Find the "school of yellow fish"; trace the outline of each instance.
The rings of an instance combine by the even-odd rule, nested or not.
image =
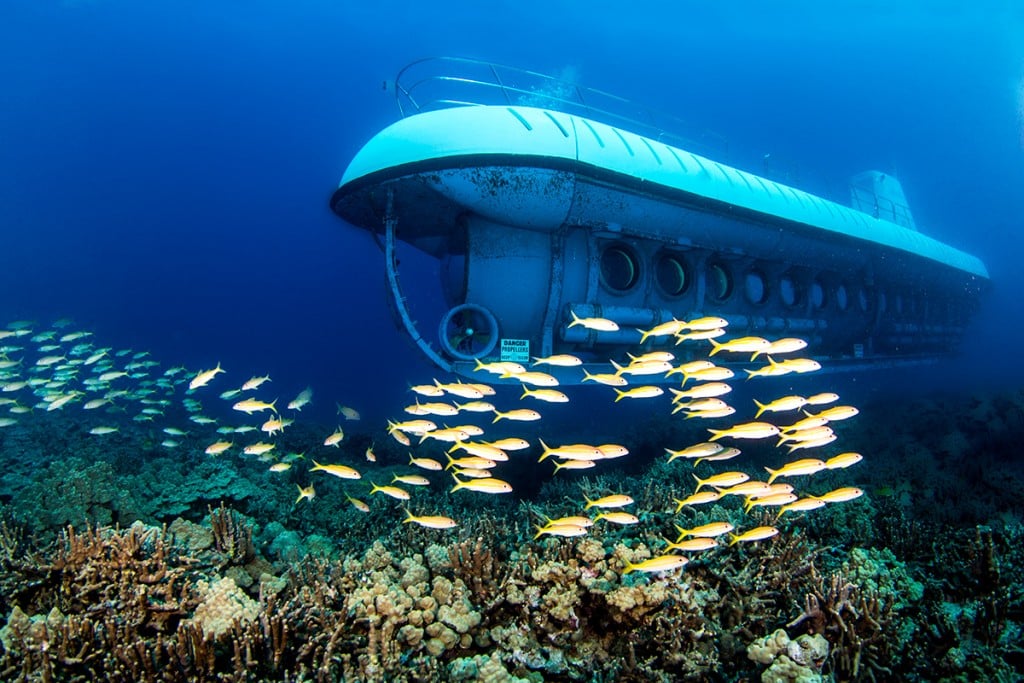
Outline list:
[[[182,402],[196,428],[213,430],[218,421],[205,415],[199,400],[225,370],[219,365],[193,374],[178,366],[157,374],[147,352],[98,348],[86,339],[90,332],[64,332],[68,321],[58,321],[50,329],[34,333],[30,322],[20,321],[0,331],[0,406],[12,416],[0,418],[0,428],[16,425],[19,416],[34,410],[97,409],[138,410],[132,420],[155,423],[171,405],[176,386],[188,383]],[[719,420],[733,416],[737,411],[725,401],[735,372],[710,360],[718,354],[767,359],[763,366],[744,370],[748,379],[814,372],[822,367],[815,359],[786,357],[807,347],[806,341],[796,338],[770,339],[748,336],[719,341],[726,333],[727,321],[715,316],[686,321],[672,320],[641,331],[641,344],[652,338],[691,344],[710,343],[707,358],[676,364],[672,351],[652,351],[609,362],[607,372],[591,372],[578,357],[566,354],[535,358],[530,369],[519,363],[476,361],[475,374],[519,382],[521,405],[570,402],[556,378],[540,367],[580,368],[582,382],[606,385],[614,390],[614,401],[652,399],[666,394],[659,384],[632,384],[645,377],[681,375],[678,388],[670,387],[672,414],[684,413],[686,419]],[[496,391],[488,382],[436,381],[409,387],[415,397],[402,418],[388,421],[388,434],[409,450],[409,471],[383,484],[371,481],[367,496],[379,494],[400,500],[406,516],[404,522],[440,530],[458,527],[456,520],[437,514],[415,515],[405,504],[412,500],[412,490],[433,483],[422,473],[449,470],[452,492],[509,494],[513,487],[493,473],[513,453],[535,445],[521,436],[484,440],[485,429],[466,415],[486,416],[491,424],[539,421],[543,416],[536,408],[518,407],[501,410],[493,403]],[[838,438],[829,424],[856,416],[857,408],[835,404],[840,398],[832,392],[808,396],[790,395],[755,402],[754,419],[722,428],[706,428],[706,440],[677,449],[665,448],[669,463],[679,459],[693,462],[694,491],[675,499],[677,515],[685,508],[713,503],[729,495],[744,497],[744,510],[775,508],[777,518],[859,498],[863,492],[855,487],[842,487],[821,495],[799,495],[791,483],[824,470],[844,469],[862,460],[861,454],[846,452],[827,459],[799,458],[767,471],[767,480],[759,481],[739,470],[697,476],[700,464],[730,461],[742,452],[730,443],[746,440],[778,439],[775,445],[791,453],[824,447]],[[216,426],[218,437],[203,448],[209,457],[236,450],[267,462],[272,473],[287,472],[304,453],[278,454],[274,438],[295,421],[281,413],[295,414],[312,401],[312,389],[306,388],[283,408],[254,394],[272,378],[258,375],[218,395],[236,411],[264,420],[261,425]],[[758,526],[741,531],[723,520],[687,529],[677,526],[678,539],[666,542],[664,554],[624,567],[623,572],[666,572],[684,567],[690,554],[720,547],[719,538],[729,535],[728,546],[766,540],[779,534],[776,526]],[[581,514],[546,520],[534,536],[576,537],[586,535],[594,524],[637,525],[641,519],[625,509],[636,504],[631,496],[620,491],[592,500],[583,495]],[[602,461],[627,456],[630,450],[621,444],[550,444],[537,435],[541,463],[552,457],[555,471],[592,469]],[[310,457],[310,474],[319,472],[345,480],[361,480],[363,474],[351,464],[329,461],[327,456]],[[599,333],[619,330],[617,322],[606,318],[580,318],[573,313],[569,326],[582,326]],[[189,432],[169,425],[163,428],[163,448],[178,448]],[[443,443],[447,463],[413,452],[426,441]],[[340,448],[346,433],[339,426],[317,447],[326,454]],[[315,499],[315,486],[298,486],[297,503]],[[347,420],[360,420],[358,411],[338,404],[338,415]],[[117,432],[117,426],[97,425],[88,432],[99,437]],[[348,503],[361,512],[371,510],[367,502],[347,494]],[[260,433],[239,444],[233,440],[257,429]],[[372,446],[363,453],[368,463],[377,462]],[[462,424],[439,426],[432,418],[441,418]],[[17,343],[25,336],[37,347],[27,348]],[[781,418],[771,423],[761,418],[767,413]],[[31,405],[21,402],[31,394]]]

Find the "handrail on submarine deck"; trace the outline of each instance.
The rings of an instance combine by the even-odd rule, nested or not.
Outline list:
[[[729,161],[729,145],[725,137],[712,131],[702,131],[701,140],[688,137],[672,131],[692,128],[680,118],[636,103],[611,93],[579,85],[571,80],[528,70],[468,58],[452,57],[429,57],[411,62],[400,70],[393,81],[394,93],[402,117],[433,110],[459,106],[495,105],[541,107],[578,115],[615,126],[623,126],[632,131],[662,142],[671,142],[688,150],[715,156],[722,161]],[[453,92],[475,94],[479,97],[452,98],[444,95]],[[443,92],[433,94],[435,88]],[[477,77],[470,76],[474,69]]]

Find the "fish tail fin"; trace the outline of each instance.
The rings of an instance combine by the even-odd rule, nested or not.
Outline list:
[[[709,441],[713,442],[720,438],[724,435],[724,431],[720,430],[710,429],[709,427],[708,431],[713,435],[709,440]]]
[[[495,416],[493,420],[492,419],[492,424],[497,422],[501,419],[505,417],[506,417],[506,413],[502,413],[501,411],[495,410]]]
[[[764,404],[755,399],[754,398],[754,402],[758,409],[758,410],[754,417],[756,420],[764,412],[766,408],[766,404]]]
[[[539,439],[540,444],[543,450],[542,454],[537,462],[541,462],[543,461],[552,454],[553,450],[541,439]]]
[[[484,365],[481,361],[479,357],[475,358],[474,359],[475,363],[474,372],[481,371],[479,370],[485,369]]]
[[[632,563],[627,561],[626,566],[622,572],[622,576],[630,573],[637,567]]]
[[[734,545],[738,542],[739,536],[735,534],[730,534],[728,535],[732,538],[728,544],[729,548],[730,547]]]
[[[575,311],[570,309],[570,314],[572,319],[567,327],[571,327],[582,324],[581,319],[576,315]]]
[[[696,481],[698,485],[696,491],[695,489],[695,493],[701,491],[699,490],[703,487],[705,482],[699,478],[698,478],[696,474],[691,473],[693,477]]]
[[[596,381],[593,374],[589,373],[586,369],[583,370],[584,376],[584,377],[582,381],[588,381],[586,380]]]
[[[709,353],[709,356],[713,356],[722,349],[724,345],[717,342],[713,339],[708,339],[713,348]]]
[[[324,469],[324,467],[314,459],[312,461],[314,465],[314,467],[309,471],[319,471]]]
[[[646,331],[639,328],[634,328],[641,334],[641,338],[638,343],[642,345],[650,334],[650,331]]]
[[[445,467],[445,471],[449,469],[455,464],[455,460],[451,457],[450,453],[445,454],[449,462],[449,464]]]
[[[746,372],[747,376],[745,381],[748,381],[757,375],[758,371],[756,370],[752,370],[744,368],[744,372]]]
[[[585,502],[586,500],[585,510],[587,510],[591,508],[594,504],[594,502],[585,495],[583,495]]]
[[[541,536],[545,534],[545,529],[539,525],[534,525],[534,527],[537,531],[536,535],[534,536],[534,540],[538,540]]]
[[[531,393],[530,389],[525,385],[523,385],[523,392],[520,398],[520,400],[521,400],[528,397]]]
[[[449,492],[454,492],[460,489],[465,487],[465,482],[459,479],[453,471],[452,476],[456,483]]]
[[[416,520],[407,507],[403,506],[400,508],[405,512],[406,516],[402,523],[408,523]]]
[[[770,475],[769,479],[767,483],[771,485],[778,475],[779,470],[774,470],[770,468],[766,467],[764,468]]]
[[[614,400],[614,402],[618,402],[625,396],[627,392],[623,390],[620,390],[616,388],[614,388],[615,393],[616,392],[617,396]]]
[[[616,372],[615,373],[616,376],[620,376],[625,368],[617,363],[613,360],[610,360],[611,365],[615,368]]]

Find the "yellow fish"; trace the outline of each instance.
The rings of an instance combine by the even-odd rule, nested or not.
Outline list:
[[[555,463],[555,468],[554,473],[557,474],[562,469],[579,470],[592,468],[596,466],[596,462],[589,460],[577,460],[566,460]]]
[[[459,411],[483,413],[488,412],[495,412],[496,409],[494,405],[485,401],[470,401],[463,403],[455,403],[455,405]]]
[[[233,442],[219,441],[210,445],[205,449],[205,453],[212,456],[218,455],[228,450],[234,445]]]
[[[665,448],[666,453],[670,455],[668,462],[672,462],[675,458],[684,458],[689,459],[706,457],[721,452],[725,447],[720,444],[709,442],[704,442],[693,445],[683,449],[675,450]]]
[[[658,337],[665,336],[671,336],[679,333],[687,327],[687,322],[674,319],[659,324],[647,330],[636,328],[642,334],[639,344],[643,344],[650,336]]]
[[[372,483],[372,488],[369,495],[372,495],[379,492],[399,500],[409,500],[411,497],[407,491],[398,487],[388,485],[382,486]]]
[[[414,392],[420,395],[428,397],[437,397],[444,396],[445,393],[442,387],[432,384],[422,384],[420,385],[412,385],[408,388]]]
[[[567,327],[570,328],[578,325],[591,330],[598,331],[611,332],[619,330],[619,325],[614,321],[606,318],[596,317],[592,317],[582,318],[578,317],[574,311],[570,311],[572,320]]]
[[[524,385],[521,399],[529,397],[547,402],[556,403],[566,403],[570,400],[567,395],[557,390],[549,389],[538,389],[532,390]]]
[[[340,443],[344,437],[344,433],[342,428],[338,427],[335,432],[334,432],[326,438],[323,444],[325,446],[330,446],[340,448]]]
[[[518,421],[533,421],[541,419],[541,414],[531,409],[514,409],[505,412],[495,411],[495,416],[492,422],[495,423],[502,419]]]
[[[859,413],[858,409],[852,406],[835,406],[821,411],[815,414],[814,417],[822,417],[826,419],[830,422],[845,420],[855,416]]]
[[[800,476],[813,474],[826,469],[825,463],[818,459],[804,459],[791,462],[776,470],[765,467],[765,469],[770,475],[768,482],[770,484],[778,477]]]
[[[270,410],[276,413],[276,398],[273,402],[268,403],[255,399],[246,399],[236,403],[232,406],[234,410],[240,411],[250,415],[255,412],[261,412],[266,410]]]
[[[261,455],[269,452],[275,449],[275,444],[260,442],[258,443],[249,445],[244,447],[243,452],[247,455]]]
[[[284,462],[279,462],[274,464],[269,467],[269,471],[273,473],[278,473],[286,471],[291,468],[291,464]]]
[[[584,377],[582,381],[591,381],[609,386],[625,386],[629,384],[626,378],[614,373],[598,373],[592,374],[584,369]]]
[[[268,375],[261,377],[253,376],[242,385],[241,390],[246,391],[254,390],[263,384],[263,383],[271,381],[270,376]]]
[[[627,356],[630,358],[631,364],[636,363],[641,363],[649,361],[662,361],[669,362],[675,359],[675,355],[671,352],[659,351],[654,351],[635,356],[631,354],[627,353]]]
[[[775,412],[781,412],[799,409],[807,404],[807,399],[800,396],[786,396],[767,403],[762,403],[754,399],[754,403],[759,407],[754,419],[757,419],[764,411]]]
[[[714,329],[696,331],[685,333],[680,333],[675,335],[676,345],[688,340],[707,340],[721,336],[726,334],[726,330],[719,328],[712,328]]]
[[[585,527],[589,527],[593,525],[593,520],[586,516],[568,516],[555,519],[548,518],[544,515],[540,515],[546,520],[546,526],[567,525],[572,525]]]
[[[730,534],[731,538],[729,545],[730,546],[743,542],[751,542],[763,540],[776,536],[779,532],[777,528],[769,526],[762,526],[747,531],[738,535]]]
[[[764,352],[770,345],[769,341],[760,337],[750,336],[729,340],[721,343],[717,342],[713,339],[709,340],[713,348],[708,355],[713,356],[720,351],[731,352],[750,352],[757,353]]]
[[[776,518],[777,519],[787,512],[793,512],[810,511],[826,506],[826,501],[820,498],[812,497],[807,498],[799,499],[791,503],[782,506],[779,511]]]
[[[666,572],[675,570],[683,567],[690,561],[686,557],[679,555],[665,555],[656,557],[637,563],[626,562],[626,566],[622,573],[624,575],[636,571],[648,573]]]
[[[837,401],[839,398],[838,394],[830,392],[824,392],[808,397],[808,405],[821,405],[831,403]]]
[[[502,361],[487,363],[483,363],[479,358],[475,359],[476,365],[473,371],[483,371],[498,375],[511,374],[518,374],[526,371],[525,367],[521,364],[509,361]]]
[[[686,552],[708,550],[718,546],[718,542],[713,538],[706,538],[697,537],[677,542],[673,542],[667,539],[664,539],[667,545],[666,550],[678,550]]]
[[[311,500],[315,497],[316,493],[314,488],[312,484],[308,485],[310,486],[304,488],[298,485],[297,486],[299,493],[299,495],[295,502],[297,503],[304,499]]]
[[[415,486],[429,486],[430,482],[427,478],[419,475],[399,475],[395,474],[391,483],[397,482]]]
[[[489,460],[497,462],[504,462],[509,460],[508,454],[501,449],[486,443],[463,442],[459,441],[454,444],[448,451],[450,453],[456,450],[461,450],[472,455],[482,457]]]
[[[515,451],[530,448],[530,443],[524,439],[515,437],[509,437],[490,442],[487,442],[487,444],[501,449],[505,451]]]
[[[819,496],[812,496],[812,498],[816,498],[827,503],[831,503],[844,502],[855,499],[863,495],[863,490],[855,487],[843,487]]]
[[[658,386],[648,385],[650,386],[639,386],[626,390],[613,389],[617,395],[614,402],[617,402],[624,398],[636,399],[643,398],[651,398],[663,395],[664,392],[662,388]]]
[[[509,483],[492,477],[467,481],[461,480],[453,473],[456,484],[452,487],[451,493],[461,489],[490,494],[502,494],[512,492],[513,488]]]
[[[624,446],[617,444],[603,444],[596,447],[600,452],[603,459],[611,459],[625,456],[629,454],[628,449]]]
[[[459,382],[442,384],[435,377],[434,384],[446,393],[466,399],[479,399],[483,397],[483,392],[478,388],[470,384]]]
[[[793,493],[774,493],[776,494],[752,497],[745,503],[744,508],[745,512],[748,512],[755,507],[771,507],[782,506],[797,500],[797,495]]]
[[[583,526],[574,524],[550,524],[544,527],[536,525],[537,533],[534,538],[534,541],[544,535],[552,535],[564,537],[573,537],[587,535],[587,528]]]
[[[352,498],[351,496],[346,495],[346,500],[354,507],[358,510],[364,513],[368,513],[370,510],[369,506],[363,501],[359,499]]]
[[[630,513],[622,511],[615,511],[611,512],[606,512],[598,514],[594,519],[595,522],[603,520],[620,525],[630,525],[639,523],[639,518]]]
[[[695,527],[691,529],[685,529],[677,525],[674,525],[679,532],[679,536],[677,542],[688,536],[713,538],[723,535],[732,531],[734,527],[731,523],[725,522],[714,522]]]
[[[574,355],[568,354],[560,354],[544,357],[533,357],[534,365],[546,364],[558,367],[572,367],[582,365],[582,360]]]
[[[763,354],[769,354],[769,355],[790,353],[807,348],[807,341],[797,338],[784,338],[771,342],[766,349],[756,351],[750,360],[755,360],[758,355]]]
[[[669,373],[676,368],[669,361],[659,360],[645,360],[643,361],[635,361],[626,366],[621,366],[614,361],[609,361],[616,370],[616,375],[632,375],[639,376],[663,374]]]
[[[559,386],[559,381],[555,377],[547,373],[536,371],[525,371],[525,372],[513,374],[509,373],[501,375],[502,378],[514,378],[525,384],[544,387]]]
[[[727,384],[720,382],[705,382],[707,383],[697,385],[687,390],[681,390],[670,388],[670,391],[673,395],[672,403],[677,403],[687,399],[691,399],[712,398],[724,395],[731,392],[731,387]]]
[[[411,446],[411,442],[408,436],[403,432],[399,430],[389,430],[389,434],[398,442],[402,445],[407,447]]]
[[[861,461],[863,457],[860,453],[852,452],[846,452],[848,453],[843,453],[826,460],[825,463],[827,469],[839,469],[848,467]]]
[[[314,467],[310,469],[310,472],[321,471],[343,479],[361,479],[361,474],[353,468],[344,465],[334,464],[323,465],[313,460]]]
[[[761,422],[748,422],[739,424],[724,430],[719,430],[709,429],[708,431],[713,435],[710,441],[715,441],[720,438],[727,436],[739,439],[758,439],[765,438],[779,434],[779,428],[769,423]]]
[[[695,493],[684,499],[673,499],[677,504],[675,512],[677,514],[681,511],[683,507],[704,504],[718,501],[722,494],[716,491],[703,491],[705,492]]]
[[[410,464],[426,470],[437,471],[443,470],[443,465],[436,460],[429,458],[416,458],[410,453]]]
[[[271,436],[278,432],[283,432],[285,425],[284,421],[280,417],[269,419],[261,425],[261,430]]]
[[[743,472],[734,471],[732,472],[725,472],[717,474],[702,480],[694,474],[692,475],[698,484],[695,493],[705,486],[709,486],[719,488],[723,488],[737,485],[749,480],[749,475]]]
[[[589,510],[592,507],[605,508],[619,508],[633,504],[634,500],[629,496],[624,494],[614,494],[594,500],[591,500],[584,495],[586,503],[585,510]]]
[[[192,390],[199,388],[207,384],[219,373],[225,372],[221,367],[219,361],[217,365],[214,369],[199,372],[189,383],[189,389]]]
[[[453,519],[443,516],[413,516],[410,511],[406,509],[405,511],[407,516],[403,523],[415,523],[423,527],[442,530],[454,528],[459,525]]]

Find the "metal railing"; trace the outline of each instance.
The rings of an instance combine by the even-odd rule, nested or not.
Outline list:
[[[693,128],[680,118],[639,105],[627,99],[599,90],[582,86],[568,77],[556,77],[532,71],[467,58],[433,57],[414,61],[400,70],[392,84],[400,112],[403,117],[427,111],[460,106],[486,105],[527,106],[550,109],[587,118],[611,125],[724,162],[728,162],[729,150],[727,139],[709,130],[687,136],[679,132]]]

